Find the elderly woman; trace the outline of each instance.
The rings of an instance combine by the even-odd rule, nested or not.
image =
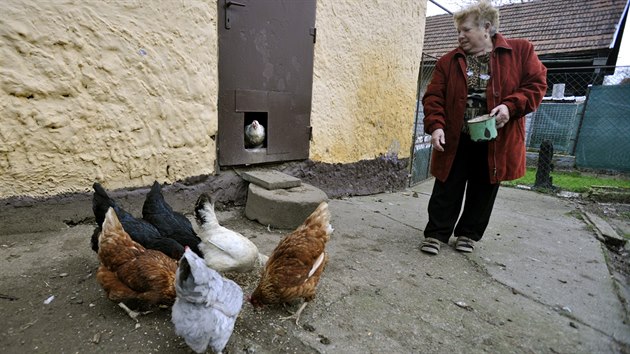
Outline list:
[[[438,60],[432,79],[423,98],[425,132],[430,135],[433,148],[431,172],[436,179],[428,207],[429,220],[425,230],[421,250],[430,254],[438,254],[442,243],[447,244],[452,234],[456,237],[455,250],[462,252],[472,252],[476,241],[481,239],[488,224],[499,187],[501,181],[521,178],[525,172],[525,115],[535,110],[539,106],[546,91],[546,69],[539,60],[531,43],[523,39],[507,39],[497,32],[499,21],[499,12],[487,1],[483,0],[453,15],[458,34],[459,47],[446,54]],[[467,120],[488,113],[496,119],[497,137],[490,141],[473,141],[468,133]]]

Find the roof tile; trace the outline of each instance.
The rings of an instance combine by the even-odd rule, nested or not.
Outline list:
[[[615,31],[628,0],[535,0],[531,2],[511,4],[500,7],[500,25],[499,32],[509,38],[526,38],[534,43],[537,53],[541,55],[562,52],[567,53],[603,49],[608,49],[614,37]],[[427,17],[424,41],[424,53],[438,57],[457,47],[457,34],[452,16],[447,14]]]

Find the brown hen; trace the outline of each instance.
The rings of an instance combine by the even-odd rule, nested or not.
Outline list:
[[[132,240],[124,230],[113,208],[108,208],[99,238],[98,256],[101,263],[96,274],[97,281],[101,284],[109,299],[116,302],[126,302],[131,301],[151,305],[172,305],[176,297],[175,286],[175,276],[178,262],[158,250],[146,249],[138,243]]]
[[[288,318],[295,318],[297,325],[301,313],[309,302],[315,297],[317,285],[321,275],[328,261],[328,256],[325,250],[325,246],[333,230],[330,224],[330,214],[327,202],[322,202],[314,212],[294,231],[283,238],[273,251],[263,270],[259,284],[249,299],[251,304],[256,307],[268,304],[284,303],[303,298],[304,302],[296,313]]]

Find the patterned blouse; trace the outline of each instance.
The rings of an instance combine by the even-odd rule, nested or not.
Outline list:
[[[488,114],[488,109],[486,103],[486,90],[487,84],[490,78],[490,69],[489,65],[490,61],[490,53],[479,56],[466,56],[467,66],[467,82],[468,90],[467,103],[464,118],[465,121],[481,115]]]

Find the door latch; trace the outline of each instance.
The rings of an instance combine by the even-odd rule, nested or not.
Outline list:
[[[243,7],[247,6],[245,4],[229,0],[226,0],[224,6],[224,10],[225,28],[230,30],[231,26],[231,19],[229,15],[229,8],[232,6],[236,6]]]

